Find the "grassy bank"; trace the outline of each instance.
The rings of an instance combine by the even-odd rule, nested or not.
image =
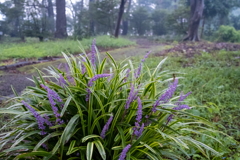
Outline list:
[[[73,54],[75,53],[79,53],[80,49],[79,48],[79,43],[78,41],[70,40],[58,40],[58,41],[36,42],[32,42],[32,41],[24,43],[6,43],[0,44],[0,60],[2,60],[14,58],[37,58],[49,56],[57,56],[62,55],[61,52],[68,52]],[[115,39],[117,38],[111,38],[108,36],[97,36],[99,37],[95,37],[97,46],[100,48],[108,49],[113,48],[118,48],[133,45],[136,43],[127,39],[121,38]],[[93,38],[89,38],[91,39],[84,39],[80,41],[82,45],[85,50],[89,50],[92,42]]]
[[[192,91],[192,93],[189,97],[189,103],[193,108],[189,111],[196,115],[203,117],[213,122],[219,130],[233,137],[236,141],[240,142],[240,124],[239,120],[240,106],[240,83],[239,60],[240,52],[229,52],[222,50],[223,51],[212,53],[202,53],[202,55],[196,55],[191,58],[187,58],[182,54],[173,54],[169,53],[168,57],[169,57],[164,66],[165,69],[176,70],[176,76],[185,77],[180,80],[181,87],[180,85],[178,92],[185,92]],[[240,157],[239,147],[239,143],[236,143],[227,137],[217,133],[215,133],[215,137],[224,141],[224,145],[215,146],[221,151],[225,158],[230,160],[234,160]],[[164,57],[153,57],[145,62],[154,67]],[[214,146],[216,144],[209,141],[208,143]],[[204,138],[207,142],[209,139],[205,137],[200,137],[198,138]]]

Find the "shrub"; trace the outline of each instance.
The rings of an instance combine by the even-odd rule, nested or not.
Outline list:
[[[234,27],[230,26],[227,26],[221,25],[216,34],[217,38],[217,41],[226,42],[240,42],[240,31],[236,31]]]
[[[152,27],[153,31],[153,34],[156,35],[163,35],[167,34],[168,30],[168,28],[166,26],[166,21],[168,14],[169,13],[165,10],[156,10],[158,9],[154,10],[154,11],[151,16],[151,18],[153,21],[154,22]]]
[[[79,159],[83,160],[98,159],[156,159],[189,159],[194,153],[194,149],[202,153],[205,157],[216,156],[218,152],[201,142],[194,139],[199,135],[205,135],[211,138],[206,133],[211,124],[202,118],[200,118],[182,110],[191,108],[182,102],[190,93],[182,94],[178,97],[173,97],[178,84],[178,78],[168,78],[172,73],[165,71],[161,71],[161,66],[166,59],[162,60],[154,70],[150,70],[144,63],[149,53],[144,57],[136,69],[131,61],[124,61],[118,64],[107,52],[107,57],[100,61],[99,54],[95,52],[95,46],[93,43],[91,55],[86,55],[85,52],[77,58],[63,54],[67,62],[67,71],[64,72],[56,68],[52,68],[48,69],[51,76],[42,75],[39,70],[39,78],[33,77],[36,87],[28,87],[22,95],[14,98],[15,104],[5,109],[0,110],[0,114],[15,114],[16,116],[6,125],[0,130],[2,131],[7,127],[12,130],[0,134],[0,156],[6,159],[19,159],[24,158],[37,159],[66,160]],[[165,83],[171,83],[167,89],[163,89]],[[109,61],[110,68],[106,68],[107,61]],[[146,70],[142,70],[144,66]],[[96,59],[95,54],[98,55]]]

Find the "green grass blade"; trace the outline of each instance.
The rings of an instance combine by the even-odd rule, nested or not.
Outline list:
[[[51,153],[43,151],[33,151],[35,152],[25,153],[19,155],[15,158],[13,159],[16,160],[23,158],[31,157],[38,158],[36,156],[44,157],[51,156]],[[52,155],[51,160],[57,160],[57,156],[53,156]]]
[[[102,138],[98,135],[92,135],[94,134],[86,136],[83,138],[82,139],[82,143],[83,143],[90,139],[95,138]]]
[[[96,146],[99,152],[99,153],[101,156],[103,160],[106,160],[106,153],[104,148],[100,140],[96,140],[95,142],[94,140],[94,143]]]
[[[88,142],[87,146],[86,153],[87,160],[92,160],[93,149],[94,147],[94,142]]]
[[[50,139],[54,137],[62,135],[62,133],[60,132],[54,132],[50,134],[45,137],[40,141],[39,142],[34,148],[33,151],[37,151],[39,148],[39,147],[43,146],[41,145],[43,144]]]
[[[61,111],[60,117],[61,116],[62,117],[67,109],[70,102],[71,102],[72,98],[73,97],[69,96],[66,101],[62,110]]]

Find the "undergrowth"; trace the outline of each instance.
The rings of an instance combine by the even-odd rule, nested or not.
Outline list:
[[[216,124],[220,130],[227,134],[231,136],[236,140],[235,142],[225,136],[220,135],[216,133],[217,138],[224,140],[224,146],[217,146],[221,149],[225,156],[222,158],[226,158],[230,160],[234,160],[240,157],[239,147],[240,137],[240,124],[239,120],[240,106],[240,85],[239,58],[240,52],[230,52],[223,50],[218,52],[212,53],[208,53],[204,52],[200,55],[196,55],[191,58],[187,58],[182,54],[177,54],[179,55],[169,53],[170,57],[165,65],[166,68],[173,70],[177,70],[176,77],[184,73],[182,81],[183,82],[180,88],[185,92],[189,90],[193,91],[189,98],[189,104],[196,107],[190,111],[196,115],[204,117]],[[158,58],[153,57],[148,65],[150,65],[153,67],[159,62]],[[210,146],[211,141],[205,139]],[[215,145],[214,143],[211,145]]]

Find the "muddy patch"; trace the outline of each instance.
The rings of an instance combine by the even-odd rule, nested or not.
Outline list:
[[[182,42],[169,49],[164,50],[156,54],[156,56],[159,56],[164,55],[168,53],[182,53],[187,57],[191,57],[195,55],[196,54],[202,54],[200,53],[206,52],[210,53],[221,50],[232,51],[239,51],[240,49],[240,44],[230,43],[220,43],[202,42]]]
[[[8,96],[12,94],[13,94],[13,92],[11,86],[13,86],[15,90],[19,92],[21,91],[27,86],[33,86],[34,84],[33,82],[27,79],[27,78],[31,78],[31,75],[28,75],[16,73],[10,73],[12,74],[8,74],[0,75],[0,95],[3,96]]]

